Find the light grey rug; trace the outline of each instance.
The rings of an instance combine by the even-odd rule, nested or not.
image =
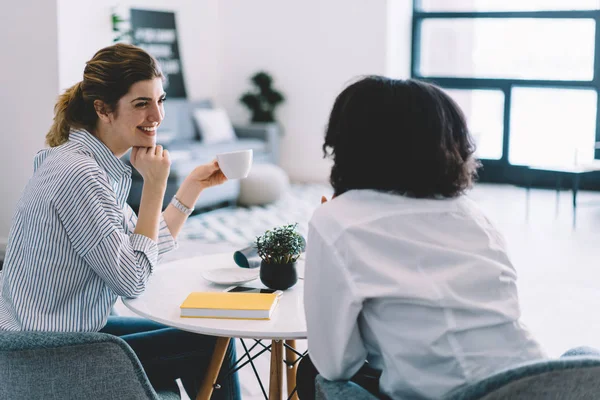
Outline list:
[[[332,189],[329,185],[315,184],[295,184],[277,202],[264,206],[226,208],[208,212],[190,217],[184,226],[180,235],[182,240],[192,240],[196,243],[211,244],[221,244],[225,243],[239,247],[248,245],[254,241],[256,237],[263,234],[266,230],[287,224],[298,223],[298,232],[306,238],[309,221],[315,209],[319,206],[321,196],[331,197]]]

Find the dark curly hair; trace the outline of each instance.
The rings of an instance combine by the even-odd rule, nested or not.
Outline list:
[[[334,164],[331,171],[330,181],[336,195],[355,189],[372,189],[420,198],[455,197],[460,195],[473,185],[479,163],[474,157],[475,145],[468,131],[464,115],[456,103],[436,85],[416,80],[398,80],[377,76],[367,76],[346,87],[337,97],[330,115],[323,148],[324,154],[333,158]]]

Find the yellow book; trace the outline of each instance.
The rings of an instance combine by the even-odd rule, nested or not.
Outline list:
[[[279,293],[273,293],[204,292],[203,292],[192,292],[184,301],[180,306],[181,312],[181,317],[214,318],[249,319],[270,319],[271,316],[279,300]]]

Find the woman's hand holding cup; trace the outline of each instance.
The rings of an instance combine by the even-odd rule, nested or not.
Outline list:
[[[204,189],[222,184],[227,181],[227,179],[221,170],[217,160],[214,160],[209,163],[201,165],[197,167],[191,172],[190,176],[192,179],[200,184],[201,189]]]

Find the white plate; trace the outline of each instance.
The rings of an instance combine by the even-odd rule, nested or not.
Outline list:
[[[206,270],[202,272],[202,277],[211,282],[222,285],[236,285],[252,281],[258,278],[260,273],[259,268],[253,269],[242,268],[235,266],[237,267],[223,267]]]

